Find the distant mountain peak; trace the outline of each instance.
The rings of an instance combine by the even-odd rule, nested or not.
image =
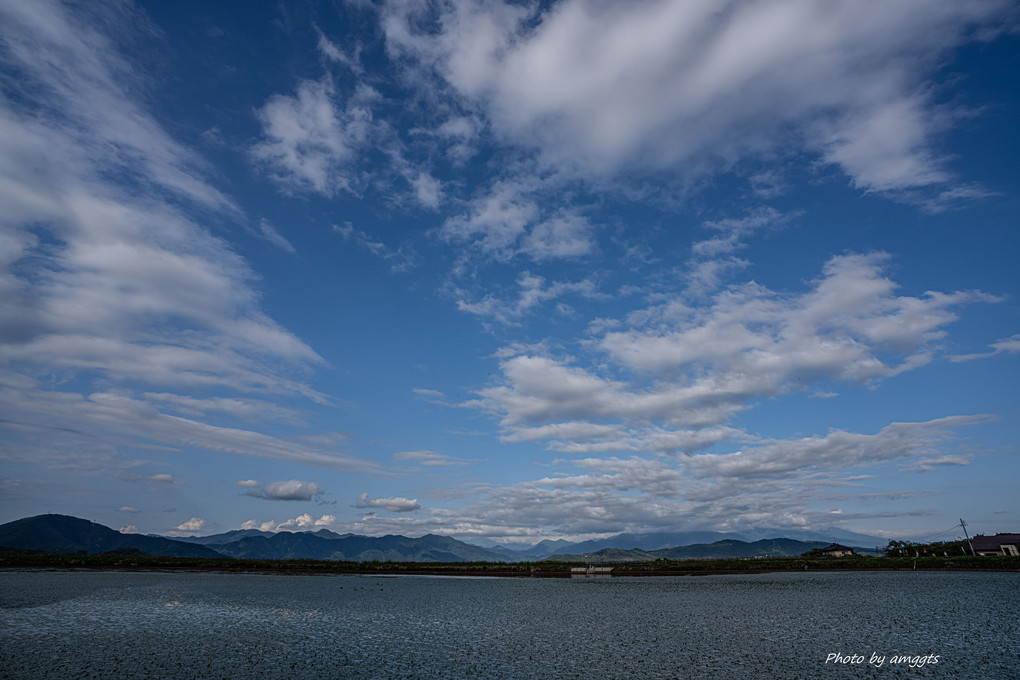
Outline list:
[[[136,534],[124,534],[92,521],[65,515],[49,514],[20,519],[0,526],[0,546],[56,553],[70,553],[84,551],[91,554],[115,551],[136,550],[147,554],[173,556],[208,557],[221,557],[219,553],[203,546],[162,537],[155,537]]]

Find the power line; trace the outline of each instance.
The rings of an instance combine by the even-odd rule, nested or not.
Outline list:
[[[957,524],[947,529],[932,535],[932,540],[928,542],[933,542],[935,538],[937,538],[942,535],[954,530],[960,527],[960,524]]]

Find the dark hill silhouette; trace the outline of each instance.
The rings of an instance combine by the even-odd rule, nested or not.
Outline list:
[[[108,552],[137,550],[146,554],[179,557],[222,557],[219,553],[209,548],[161,537],[146,536],[138,534],[124,534],[94,522],[66,515],[48,514],[17,520],[0,526],[0,546],[23,550],[36,550],[53,553],[75,553],[81,551],[91,554]]]

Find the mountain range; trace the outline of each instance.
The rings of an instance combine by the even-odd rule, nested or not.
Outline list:
[[[358,561],[459,562],[467,561],[512,562],[540,560],[552,557],[585,561],[628,561],[722,557],[751,557],[764,554],[795,555],[831,542],[870,547],[885,543],[882,539],[838,530],[816,532],[798,531],[796,539],[765,529],[768,538],[748,539],[747,535],[712,532],[673,532],[638,534],[627,533],[607,538],[574,543],[564,540],[545,540],[533,545],[514,548],[496,545],[482,547],[444,536],[428,535],[416,538],[394,535],[375,537],[337,533],[324,529],[312,532],[266,532],[255,530],[237,530],[219,534],[171,539],[161,536],[120,533],[102,525],[75,517],[51,514],[21,519],[0,526],[0,548],[66,553],[83,551],[91,554],[122,550],[136,550],[145,554],[185,557],[228,557],[242,559],[308,559]]]
[[[645,562],[661,559],[674,560],[770,557],[786,557],[799,556],[812,549],[825,547],[829,542],[806,541],[784,538],[775,538],[748,542],[731,539],[720,540],[709,544],[697,544],[653,550],[606,548],[589,553],[577,554],[557,555],[557,559],[573,562],[606,563]]]

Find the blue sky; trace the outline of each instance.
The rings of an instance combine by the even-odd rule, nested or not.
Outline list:
[[[973,532],[1016,531],[1020,288],[1017,270],[1020,173],[1018,14],[1010,2],[758,0],[745,2],[546,2],[90,3],[1,1],[0,6],[0,240],[0,521],[51,511],[76,515],[130,531],[182,534],[323,527],[372,535],[442,533],[473,541],[521,542],[651,531],[837,527],[890,537],[942,535],[963,516]]]

